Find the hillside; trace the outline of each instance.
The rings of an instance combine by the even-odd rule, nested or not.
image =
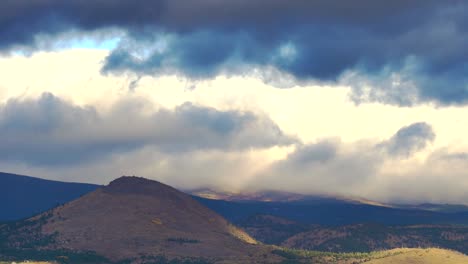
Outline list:
[[[143,259],[164,258],[170,259],[179,258],[203,259],[212,261],[223,260],[250,261],[254,259],[267,257],[268,251],[266,247],[255,245],[255,241],[242,231],[231,225],[223,218],[194,200],[190,196],[158,182],[136,177],[121,177],[108,185],[71,202],[23,222],[3,226],[2,230],[4,250],[0,252],[12,252],[17,255],[28,255],[27,249],[49,252],[52,257],[58,257],[62,252],[87,253],[83,256],[73,257],[98,260],[102,257],[114,261],[132,260],[135,264]]]
[[[413,248],[420,248],[437,247],[453,249],[464,253],[468,253],[468,227],[444,226],[393,226],[395,227],[371,224],[357,224],[357,225],[334,227],[319,227],[311,228],[310,231],[299,233],[283,241],[281,245],[287,247],[314,250],[336,252],[366,252],[404,247]]]
[[[239,223],[246,231],[259,241],[291,248],[310,250],[337,252],[369,252],[371,251],[405,247],[437,247],[448,248],[466,253],[468,253],[468,226],[440,225],[389,226],[380,224],[358,224],[342,226],[331,226],[309,225],[300,223],[286,219],[268,215],[258,215],[247,219],[249,220]]]
[[[96,185],[79,183],[71,183],[52,181],[25,176],[0,172],[0,222],[16,220],[29,217],[43,212],[59,205],[75,199],[100,187]]]

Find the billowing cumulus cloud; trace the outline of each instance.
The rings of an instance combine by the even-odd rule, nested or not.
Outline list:
[[[112,154],[130,152],[147,146],[163,153],[180,153],[201,150],[211,150],[238,151],[253,148],[259,149],[294,144],[297,140],[284,134],[268,117],[255,115],[249,112],[221,111],[211,108],[197,106],[187,103],[172,110],[161,108],[148,110],[144,100],[125,100],[116,104],[108,113],[98,113],[94,107],[79,107],[47,93],[37,99],[23,100],[11,99],[0,108],[0,136],[3,140],[0,144],[0,161],[17,161],[33,165],[57,166],[78,164],[104,158]]]
[[[174,0],[144,1],[116,0],[80,1],[41,0],[37,1],[3,1],[0,5],[0,47],[6,50],[21,46],[35,47],[40,39],[53,37],[69,31],[92,32],[105,29],[123,31],[126,35],[117,48],[109,55],[103,68],[104,72],[117,73],[131,71],[140,74],[177,74],[195,78],[209,78],[221,74],[248,74],[251,68],[272,67],[291,75],[299,81],[317,80],[324,82],[339,82],[353,87],[353,97],[357,102],[374,101],[403,105],[410,105],[423,101],[430,101],[442,104],[465,104],[468,100],[466,69],[468,36],[466,30],[468,23],[466,12],[468,5],[465,1],[383,1],[362,0],[350,2],[317,0],[271,1],[264,0],[218,1],[211,0],[191,1]]]

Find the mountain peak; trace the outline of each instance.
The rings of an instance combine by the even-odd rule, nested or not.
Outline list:
[[[154,196],[158,196],[163,194],[170,195],[168,194],[180,196],[182,193],[172,187],[171,187],[160,182],[142,177],[132,176],[123,176],[112,181],[108,185],[104,187],[104,191],[111,193],[122,193],[148,195]]]
[[[152,182],[156,182],[158,181],[151,180],[143,177],[135,176],[128,176],[124,175],[120,177],[115,179],[108,184],[111,185],[117,184],[134,183],[143,183]]]
[[[148,179],[143,177],[133,176],[122,176],[116,179],[115,179],[109,183],[106,187],[140,187],[148,185],[153,185],[154,188],[156,185],[161,186],[170,187],[157,181]]]

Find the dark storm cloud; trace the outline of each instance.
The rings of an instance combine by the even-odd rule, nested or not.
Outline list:
[[[105,158],[109,155],[127,152],[145,147],[149,147],[161,152],[178,154],[198,150],[240,150],[294,144],[296,140],[285,135],[269,118],[252,114],[232,111],[220,111],[210,108],[184,104],[173,110],[161,109],[151,114],[145,114],[139,101],[128,101],[118,104],[108,114],[99,114],[94,108],[74,106],[50,94],[44,94],[41,98],[34,100],[10,100],[0,108],[0,161],[17,161],[35,165],[69,165]]]
[[[208,78],[221,73],[242,74],[248,71],[248,67],[272,66],[291,74],[299,80],[339,81],[347,72],[357,72],[365,78],[370,78],[371,91],[363,89],[365,83],[354,81],[348,84],[354,88],[354,99],[359,102],[368,100],[405,105],[423,101],[432,101],[442,104],[464,104],[468,102],[468,52],[467,15],[468,3],[464,1],[437,1],[433,0],[391,1],[360,0],[356,1],[320,0],[295,0],[291,1],[269,0],[228,0],[224,1],[210,0],[186,1],[182,0],[136,1],[125,0],[71,1],[48,0],[26,1],[21,0],[0,2],[0,47],[7,49],[18,45],[35,46],[37,35],[53,36],[68,30],[89,31],[110,28],[118,28],[128,33],[129,43],[138,43],[134,45],[120,45],[107,58],[103,71],[114,73],[133,71],[139,74],[181,74],[194,78]],[[163,49],[150,49],[153,43],[166,38],[169,44]]]
[[[2,38],[2,44],[23,44],[32,40],[31,36],[40,33],[56,34],[68,27],[74,27],[86,30],[94,30],[99,28],[116,26],[136,31],[140,31],[148,27],[166,29],[170,31],[183,32],[195,31],[204,28],[219,29],[225,31],[234,31],[241,30],[251,27],[272,32],[278,31],[272,26],[305,24],[309,22],[318,23],[326,23],[363,26],[380,30],[373,22],[384,22],[388,31],[400,31],[406,20],[410,20],[418,23],[427,19],[423,16],[411,16],[411,11],[419,10],[432,12],[438,1],[428,1],[418,0],[410,2],[399,0],[388,3],[370,0],[361,0],[350,2],[317,0],[313,1],[305,0],[284,1],[280,0],[239,0],[235,1],[201,0],[194,1],[178,0],[99,0],[93,1],[71,0],[67,1],[55,0],[7,0],[0,3],[0,22],[2,36],[7,38]],[[394,19],[395,15],[406,18],[402,21]],[[265,38],[269,35],[257,32]]]

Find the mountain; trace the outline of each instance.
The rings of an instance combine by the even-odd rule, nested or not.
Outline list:
[[[233,260],[243,263],[253,263],[254,259],[267,257],[269,253],[265,246],[256,245],[255,240],[214,212],[196,201],[192,197],[173,188],[158,182],[136,177],[122,177],[112,182],[107,186],[98,189],[80,198],[22,222],[8,224],[0,228],[3,239],[3,248],[0,252],[11,252],[7,254],[19,256],[45,254],[50,258],[66,255],[69,257],[86,258],[88,263],[94,260],[100,263],[106,259],[110,262],[129,261],[133,263],[164,263],[161,259],[192,259],[212,261]],[[84,254],[78,257],[74,255],[79,253]]]
[[[384,205],[367,200],[343,197],[304,195],[277,191],[269,191],[246,193],[232,193],[215,191],[208,189],[197,189],[190,192],[204,197],[192,197],[232,222],[238,223],[258,214],[276,216],[308,224],[335,225],[345,225],[370,222],[394,225],[434,224],[468,224],[468,209],[461,205],[436,205],[432,204],[410,205]],[[4,173],[0,173],[0,222],[22,219],[43,212],[56,206],[73,200],[100,187],[97,185],[77,183],[68,183],[46,180],[25,176]]]
[[[0,222],[15,220],[30,217],[36,214],[41,213],[56,206],[73,200],[100,187],[97,185],[78,183],[70,183],[46,180],[25,176],[0,172]]]

